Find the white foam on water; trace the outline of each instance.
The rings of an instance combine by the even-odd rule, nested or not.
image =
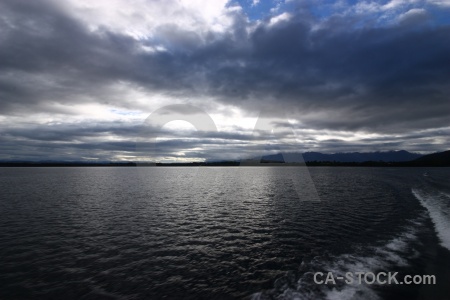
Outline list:
[[[374,285],[368,285],[363,282],[360,285],[357,278],[356,272],[372,273],[393,270],[397,267],[403,267],[408,265],[408,260],[417,256],[417,251],[411,251],[411,243],[417,240],[417,233],[419,228],[422,227],[424,216],[418,218],[410,221],[410,226],[405,227],[404,232],[389,240],[383,245],[375,247],[366,247],[357,251],[352,254],[345,254],[334,257],[331,261],[318,256],[313,258],[308,265],[310,270],[306,273],[298,280],[296,289],[287,287],[278,293],[275,299],[318,299],[341,300],[350,299],[354,300],[361,299],[367,299],[376,300],[380,298],[374,289]],[[306,278],[306,274],[311,276],[316,272],[322,272],[324,275],[322,279],[326,278],[327,272],[332,272],[334,277],[341,276],[345,278],[347,272],[352,272],[354,281],[352,284],[345,284],[345,280],[336,280],[337,285],[331,288],[324,285],[316,285]],[[267,299],[262,292],[253,295],[253,299]]]
[[[424,208],[426,208],[435,226],[437,233],[439,239],[442,246],[450,250],[450,218],[446,207],[449,203],[444,203],[441,201],[450,201],[447,199],[443,199],[438,194],[444,194],[444,196],[448,198],[450,196],[444,193],[440,192],[433,195],[425,192],[419,189],[412,189],[413,194],[419,201]]]
[[[440,193],[449,199],[450,199],[450,194],[444,192],[440,192]]]
[[[411,242],[417,241],[417,230],[422,226],[423,218],[421,215],[419,218],[410,221],[411,225],[406,227],[404,232],[388,241],[383,245],[376,247],[372,247],[365,250],[372,250],[372,255],[351,255],[347,254],[339,256],[327,269],[335,274],[345,277],[346,272],[350,272],[354,274],[357,272],[371,272],[373,273],[395,269],[395,267],[403,267],[408,266],[408,260],[416,256],[417,252],[411,252]],[[346,284],[340,290],[335,288],[326,293],[326,299],[334,300],[335,299],[379,299],[379,297],[373,289],[373,285],[360,284],[355,281],[353,284]]]
[[[350,286],[342,290],[333,289],[326,295],[326,299],[333,300],[340,300],[345,299],[360,300],[358,299],[365,300],[377,300],[381,298],[372,290],[372,289],[367,286],[362,286],[358,287],[352,286]]]
[[[395,239],[386,245],[386,249],[387,248],[390,250],[399,251],[404,250],[407,244],[403,241],[396,238],[397,239]]]

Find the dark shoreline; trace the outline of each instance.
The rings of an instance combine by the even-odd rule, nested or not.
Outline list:
[[[229,166],[233,167],[238,166],[303,166],[314,167],[318,166],[339,167],[449,167],[450,163],[432,162],[421,162],[417,161],[409,162],[377,162],[373,161],[361,162],[345,162],[313,161],[302,163],[290,163],[268,162],[263,162],[259,163],[255,162],[247,162],[243,163],[235,161],[228,161],[226,162],[202,162],[180,163],[153,163],[145,162],[141,163],[129,162],[107,162],[101,163],[79,162],[0,162],[0,167],[152,167],[156,166],[161,167],[190,167]]]

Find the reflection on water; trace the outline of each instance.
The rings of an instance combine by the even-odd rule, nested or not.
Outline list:
[[[312,283],[308,274],[318,270],[335,270],[340,273],[350,269],[402,268],[424,273],[431,268],[443,276],[449,276],[435,261],[440,257],[440,265],[450,268],[447,250],[439,246],[441,225],[432,223],[429,214],[433,211],[411,194],[411,189],[419,193],[425,189],[439,189],[440,193],[448,193],[447,180],[449,171],[442,169],[430,169],[426,178],[423,169],[263,167],[229,167],[75,168],[4,168],[0,170],[1,201],[0,272],[0,298],[119,298],[134,299],[185,298],[199,299],[249,297],[287,299],[296,297],[307,299],[327,298],[344,299],[356,296],[393,299],[399,295],[417,296],[431,292],[420,287],[401,288],[354,286],[318,287]],[[433,291],[444,292],[446,287],[435,286]]]

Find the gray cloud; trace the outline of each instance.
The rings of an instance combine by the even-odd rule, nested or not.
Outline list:
[[[371,26],[358,16],[347,17],[335,16],[321,23],[303,8],[291,12],[292,18],[270,25],[270,20],[263,20],[260,24],[250,23],[241,11],[228,12],[233,19],[233,25],[222,33],[212,31],[201,36],[175,24],[160,26],[151,38],[138,40],[127,35],[109,31],[105,28],[93,31],[65,10],[49,1],[3,0],[0,5],[0,114],[5,116],[35,112],[71,114],[70,105],[84,103],[100,103],[129,108],[137,104],[114,91],[114,85],[120,82],[128,82],[149,92],[192,99],[209,98],[219,103],[235,105],[251,113],[265,110],[277,117],[289,112],[289,117],[299,120],[304,128],[375,132],[388,135],[399,134],[414,136],[411,132],[449,126],[450,105],[450,25],[433,22],[433,17],[424,10],[409,11],[400,18],[399,22],[382,26]],[[14,149],[14,139],[66,142],[96,137],[100,134],[133,135],[135,129],[115,128],[69,128],[61,126],[56,129],[27,127],[23,132],[13,128],[2,136],[9,140],[2,148]],[[249,137],[240,133],[216,136],[211,133],[202,143],[212,138],[245,140]],[[129,145],[103,143],[99,150],[128,151]],[[142,46],[163,45],[165,51],[144,52]],[[394,148],[409,145],[387,140],[383,145]],[[338,141],[329,141],[329,145],[322,144],[328,150]],[[32,143],[19,146],[30,150]],[[85,149],[97,147],[88,143]],[[51,144],[56,148],[64,145]],[[76,149],[84,146],[72,145]],[[168,146],[178,149],[175,144]]]
[[[357,141],[349,141],[339,138],[320,140],[316,138],[317,132],[298,132],[297,137],[303,142],[290,144],[282,139],[291,137],[289,131],[281,131],[280,135],[273,136],[266,134],[256,135],[248,133],[212,132],[195,132],[190,131],[182,132],[147,127],[143,131],[143,126],[124,123],[120,124],[112,123],[88,124],[43,125],[30,128],[25,126],[21,127],[1,128],[0,133],[0,147],[1,159],[20,160],[24,158],[35,160],[78,160],[82,158],[96,158],[101,160],[118,159],[132,160],[147,159],[154,156],[159,157],[166,157],[214,159],[235,159],[245,157],[256,157],[263,151],[267,153],[282,152],[316,151],[331,152],[360,151],[365,148],[374,151],[381,151],[387,149],[406,149],[412,151],[438,151],[445,147],[450,147],[450,143],[434,143],[435,138],[447,139],[450,128],[400,135],[389,135],[376,137],[364,138]],[[154,144],[146,140],[148,130],[162,138]],[[285,123],[281,127],[288,128]]]
[[[7,1],[2,4],[3,13],[9,18],[3,18],[3,41],[0,54],[3,72],[27,72],[2,79],[3,110],[23,100],[25,105],[46,99],[71,100],[77,95],[99,96],[96,101],[108,101],[101,93],[104,84],[120,80],[132,81],[153,90],[196,97],[198,92],[206,93],[222,101],[257,110],[265,107],[288,111],[294,109],[301,120],[301,114],[316,110],[322,110],[330,113],[336,108],[346,108],[329,123],[316,120],[311,125],[336,126],[348,129],[385,127],[402,123],[411,127],[439,126],[449,112],[448,86],[450,75],[450,62],[448,58],[450,51],[450,26],[430,26],[411,29],[396,25],[383,28],[352,28],[352,23],[336,17],[316,31],[299,16],[272,26],[263,23],[250,34],[245,33],[247,24],[241,15],[236,15],[231,32],[211,38],[211,42],[202,43],[196,34],[175,26],[166,26],[159,29],[159,40],[167,46],[170,52],[144,54],[137,52],[140,42],[128,37],[106,32],[92,32],[54,7],[38,2]],[[30,73],[46,77],[50,80],[42,86],[40,81],[27,80]],[[350,123],[347,116],[353,114],[360,116]],[[196,85],[204,82],[205,89],[199,92]],[[425,122],[431,116],[435,122]]]

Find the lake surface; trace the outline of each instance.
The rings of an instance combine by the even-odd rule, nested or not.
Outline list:
[[[267,299],[450,299],[450,169],[446,168],[254,167],[70,167],[62,168],[0,168],[0,299]],[[320,285],[313,282],[313,272],[330,272],[341,274],[348,272],[399,272],[398,279],[407,274],[436,275],[437,285],[347,285],[343,283]]]

